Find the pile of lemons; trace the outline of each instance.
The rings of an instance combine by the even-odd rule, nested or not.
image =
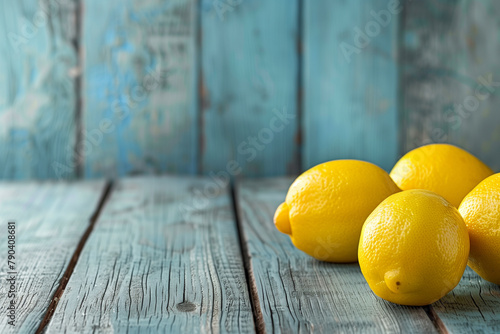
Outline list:
[[[375,294],[384,299],[401,305],[426,305],[437,301],[449,292],[459,283],[467,264],[483,278],[496,284],[500,284],[500,173],[493,175],[493,171],[473,155],[457,147],[446,144],[433,144],[418,148],[408,153],[399,160],[389,175],[382,169],[370,163],[356,160],[335,160],[318,165],[301,174],[290,187],[285,200],[276,210],[274,221],[278,230],[288,235],[297,248],[317,259],[330,262],[359,262],[364,277]]]

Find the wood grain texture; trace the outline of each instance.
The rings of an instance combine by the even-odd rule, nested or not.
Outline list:
[[[47,333],[75,332],[112,333],[199,333],[254,332],[252,313],[238,240],[237,228],[227,187],[222,187],[207,179],[169,177],[155,178],[143,178],[121,180],[113,191],[82,253],[70,281],[48,328]]]
[[[115,1],[87,0],[85,4],[83,36],[83,45],[85,61],[85,79],[83,88],[85,140],[82,150],[85,157],[85,177],[113,177],[131,174],[159,172],[195,173],[197,165],[197,139],[196,50],[196,0],[173,0],[169,1],[155,0],[141,1],[137,0]]]
[[[17,268],[17,295],[15,299],[17,307],[15,327],[9,326],[6,311],[0,319],[0,333],[34,333],[38,327],[69,263],[80,239],[86,230],[97,207],[104,185],[103,181],[93,181],[84,183],[0,183],[0,199],[1,235],[5,243],[0,258],[3,269],[0,273],[2,283],[0,291],[0,308],[6,310],[11,300],[8,296],[9,286],[4,282],[7,278],[7,220],[16,221],[15,261]]]
[[[201,169],[203,173],[226,171],[228,162],[235,160],[241,169],[237,174],[253,176],[296,174],[299,169],[298,151],[299,147],[298,119],[297,115],[299,59],[298,52],[299,27],[298,18],[298,0],[277,0],[273,1],[259,0],[230,1],[222,0],[201,0],[202,72],[200,85],[202,118]]]
[[[20,1],[0,1],[0,159],[2,163],[0,170],[0,179],[32,179],[73,178],[76,169],[68,167],[63,170],[54,167],[55,164],[74,166],[74,153],[76,133],[75,124],[75,80],[77,60],[77,51],[74,46],[75,30],[76,1],[68,0],[24,0]]]
[[[285,198],[286,192],[293,179],[262,179],[242,182],[237,185],[237,204],[246,250],[247,265],[250,269],[250,284],[253,297],[258,296],[258,303],[254,301],[260,324],[269,333],[313,332],[328,333],[342,332],[347,333],[361,332],[380,333],[432,333],[436,331],[423,308],[398,306],[385,301],[375,296],[364,279],[357,264],[331,264],[315,260],[295,248],[289,238],[276,230],[273,223],[273,215],[276,208]]]
[[[446,328],[451,333],[496,333],[500,332],[500,286],[488,282],[479,277],[473,270],[468,267],[465,272],[464,276],[458,286],[449,294],[439,301],[432,305],[435,312],[439,317]]]
[[[446,142],[458,145],[476,155],[495,170],[500,170],[500,157],[495,152],[500,146],[500,114],[495,111],[500,101],[500,66],[497,60],[500,49],[500,41],[497,36],[500,28],[500,3],[496,1],[436,1],[428,0],[417,2],[408,1],[403,10],[401,52],[402,71],[401,75],[402,145],[403,153],[420,145],[437,142]],[[494,82],[485,86],[484,82]]]
[[[303,87],[304,91],[303,128],[304,138],[302,167],[307,169],[319,163],[335,159],[350,158],[366,160],[377,164],[388,171],[396,161],[398,150],[398,137],[397,92],[398,88],[397,53],[397,41],[398,15],[390,14],[382,26],[378,23],[371,12],[387,11],[391,1],[381,0],[359,1],[339,1],[318,0],[304,2],[304,80]],[[367,38],[358,42],[357,28],[361,30]]]

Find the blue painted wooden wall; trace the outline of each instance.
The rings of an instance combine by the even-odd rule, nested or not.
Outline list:
[[[496,170],[500,170],[500,155],[494,153],[500,145],[500,114],[498,110],[500,92],[500,2],[492,0],[434,0],[412,1],[380,0],[107,0],[21,0],[0,2],[0,165],[0,179],[58,179],[113,177],[143,173],[213,174],[256,176],[291,175],[324,161],[340,158],[355,158],[371,161],[388,170],[405,151],[432,142],[450,142],[470,150]]]

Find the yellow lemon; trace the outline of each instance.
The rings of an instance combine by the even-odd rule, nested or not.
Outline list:
[[[485,179],[470,192],[464,199],[459,207],[459,211],[464,219],[469,232],[471,247],[469,259],[469,266],[484,279],[493,283],[500,285],[500,174],[495,174]]]
[[[311,168],[298,177],[290,187],[286,196],[286,201],[280,205],[276,211],[274,219],[276,227],[283,233],[290,235],[292,242],[297,248],[319,260],[334,262],[357,262],[357,247],[362,226],[366,218],[379,203],[393,193],[400,191],[389,176],[387,172],[373,164],[367,162],[355,160],[338,160],[324,163]]]
[[[403,190],[416,189],[424,189],[432,191],[442,196],[457,208],[463,198],[480,182],[487,177],[493,174],[492,170],[478,159],[466,151],[455,146],[447,144],[432,144],[417,148],[409,152],[398,161],[391,172],[390,175],[398,186]]]
[[[392,195],[385,200],[373,211],[364,224],[359,243],[359,262],[362,272],[370,287],[377,296],[396,304],[420,306],[430,304],[438,300],[454,288],[459,282],[466,268],[470,245],[466,226],[457,209],[439,195],[426,190],[409,190]]]

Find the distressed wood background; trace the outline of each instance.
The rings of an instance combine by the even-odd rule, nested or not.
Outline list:
[[[500,115],[498,111],[500,78],[500,2],[492,0],[435,0],[413,1],[379,0],[107,0],[21,0],[0,1],[0,179],[62,179],[108,177],[154,173],[263,176],[292,175],[323,161],[340,158],[356,158],[371,161],[388,170],[403,153],[415,147],[432,142],[449,142],[469,150],[496,170],[500,170],[500,155],[494,153],[500,145]]]

